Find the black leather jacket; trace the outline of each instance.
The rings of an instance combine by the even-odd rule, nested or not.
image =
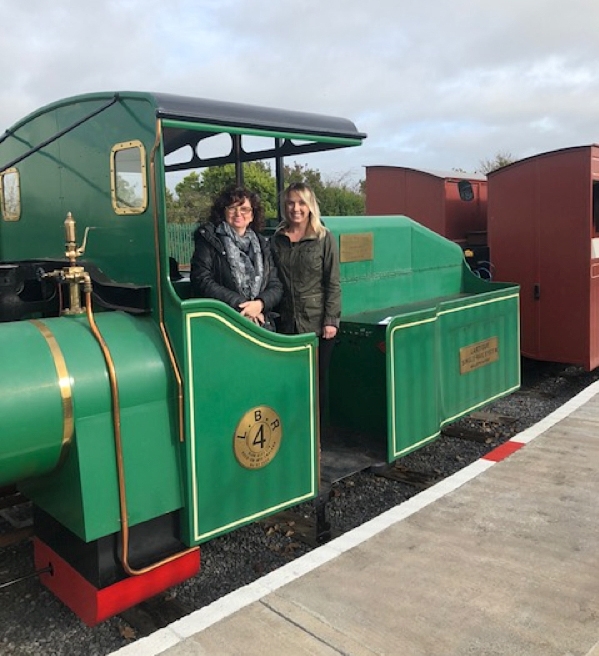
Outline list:
[[[231,270],[227,260],[225,249],[215,230],[214,224],[206,223],[198,227],[194,233],[195,247],[191,262],[191,271],[190,275],[192,294],[197,297],[213,298],[222,301],[238,311],[240,304],[251,299],[246,299],[237,291]],[[269,312],[280,302],[283,291],[271,253],[269,242],[262,235],[257,234],[261,247],[264,265],[264,278],[262,288],[256,298],[263,302],[265,314]]]

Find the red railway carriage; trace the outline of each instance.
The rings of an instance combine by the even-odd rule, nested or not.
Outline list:
[[[518,282],[521,287],[521,354],[534,359],[571,363],[591,370],[599,366],[599,145],[594,144],[547,152],[524,159],[490,173],[488,177],[488,240],[496,280]]]
[[[465,247],[485,242],[484,233],[486,229],[487,185],[485,176],[477,174],[468,174],[456,172],[433,172],[398,166],[366,166],[366,215],[387,215],[400,214],[405,215],[443,236]]]

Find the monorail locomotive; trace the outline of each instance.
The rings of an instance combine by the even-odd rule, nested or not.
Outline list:
[[[15,485],[34,504],[34,562],[44,584],[91,626],[199,572],[201,543],[318,495],[325,471],[327,444],[320,444],[317,378],[317,340],[314,334],[286,336],[261,329],[219,301],[190,297],[189,280],[173,263],[166,198],[168,174],[233,163],[240,183],[245,162],[274,160],[278,190],[283,189],[283,158],[358,144],[366,137],[346,119],[153,93],[124,92],[89,94],[56,102],[24,118],[0,137],[0,353],[3,374],[0,398],[0,486]],[[519,387],[518,287],[482,280],[470,273],[459,247],[407,218],[339,217],[325,220],[340,245],[344,311],[330,376],[331,402],[326,412],[331,426],[359,428],[390,462],[435,439],[445,424]],[[211,144],[225,140],[226,147],[218,152]]]

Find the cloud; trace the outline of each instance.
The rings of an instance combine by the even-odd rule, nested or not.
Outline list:
[[[599,4],[592,0],[573,0],[566,6],[556,0],[508,0],[492,5],[471,0],[418,0],[376,0],[366,3],[355,0],[201,0],[126,0],[84,4],[76,0],[32,1],[3,4],[0,31],[3,53],[3,83],[0,89],[0,125],[6,128],[34,109],[65,96],[101,90],[152,90],[349,117],[370,136],[362,147],[334,152],[313,163],[333,176],[348,170],[362,176],[364,164],[391,164],[440,169],[456,167],[470,170],[497,152],[509,152],[515,157],[599,140],[595,119],[599,105],[599,75],[594,64],[599,57],[595,26],[599,23]]]

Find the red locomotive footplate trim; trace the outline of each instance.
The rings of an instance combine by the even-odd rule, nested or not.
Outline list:
[[[502,460],[510,455],[525,445],[521,442],[512,441],[508,441],[497,447],[482,457],[482,459],[491,461],[498,462]]]
[[[50,564],[54,572],[40,575],[40,580],[49,589],[88,626],[93,626],[197,574],[200,567],[200,553],[197,549],[147,573],[129,577],[103,589],[97,589],[54,551],[38,538],[34,538],[34,557],[36,569],[46,568]]]

